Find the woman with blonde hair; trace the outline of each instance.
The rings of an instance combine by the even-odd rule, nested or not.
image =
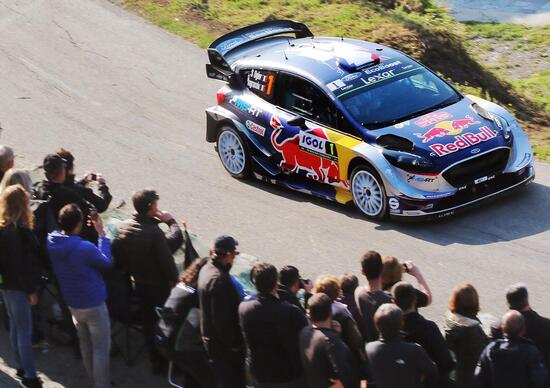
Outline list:
[[[13,168],[6,171],[0,183],[0,193],[2,193],[7,187],[19,184],[28,192],[26,193],[31,193],[32,189],[32,180],[27,170],[15,169]]]
[[[25,387],[42,387],[41,381],[37,378],[35,369],[31,343],[32,329],[31,305],[35,305],[39,302],[36,292],[39,280],[39,272],[37,267],[38,257],[38,243],[32,231],[33,222],[29,194],[22,185],[18,184],[7,187],[0,196],[0,273],[2,277],[1,290],[8,315],[10,324],[10,339],[17,370],[17,378],[21,379],[21,384]]]
[[[451,296],[449,303],[449,310],[446,317],[445,326],[446,339],[449,349],[454,352],[456,359],[456,386],[462,388],[469,388],[474,386],[474,372],[481,353],[488,342],[488,338],[482,328],[478,315],[480,309],[478,293],[472,284],[465,284],[455,288]]]

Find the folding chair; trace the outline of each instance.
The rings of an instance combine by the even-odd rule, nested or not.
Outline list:
[[[174,364],[172,360],[168,359],[169,363],[167,379],[169,384],[173,387],[178,388],[184,388],[184,386],[179,385],[174,382],[173,379],[172,375],[173,375]],[[162,307],[156,307],[155,310],[158,317],[160,320],[162,317]]]

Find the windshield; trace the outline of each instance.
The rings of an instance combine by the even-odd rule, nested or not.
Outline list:
[[[412,71],[404,72],[368,85],[366,84],[342,94],[338,96],[350,114],[367,129],[376,129],[397,123],[439,109],[457,102],[461,97],[448,85],[431,72],[422,67],[418,67]]]

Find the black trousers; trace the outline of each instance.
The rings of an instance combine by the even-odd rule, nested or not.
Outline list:
[[[209,358],[210,358],[217,380],[217,388],[246,388],[245,367],[245,354],[244,350],[236,350],[228,349],[219,344],[215,344],[212,340],[205,343]]]
[[[163,307],[164,304],[170,293],[170,288],[168,285],[164,286],[136,283],[135,286],[136,296],[139,300],[140,314],[143,326],[146,344],[152,366],[155,369],[163,368],[166,363],[165,359],[161,355],[155,345],[154,338],[154,331],[158,318],[156,311],[156,307]]]

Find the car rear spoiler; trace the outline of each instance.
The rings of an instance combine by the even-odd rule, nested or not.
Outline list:
[[[245,44],[273,36],[290,33],[295,34],[296,38],[313,37],[313,34],[305,24],[300,23],[289,20],[275,20],[271,21],[267,21],[248,26],[234,31],[222,36],[214,41],[208,48],[208,53],[210,64],[206,64],[207,77],[228,82],[231,75],[233,73],[226,57],[229,52]]]

